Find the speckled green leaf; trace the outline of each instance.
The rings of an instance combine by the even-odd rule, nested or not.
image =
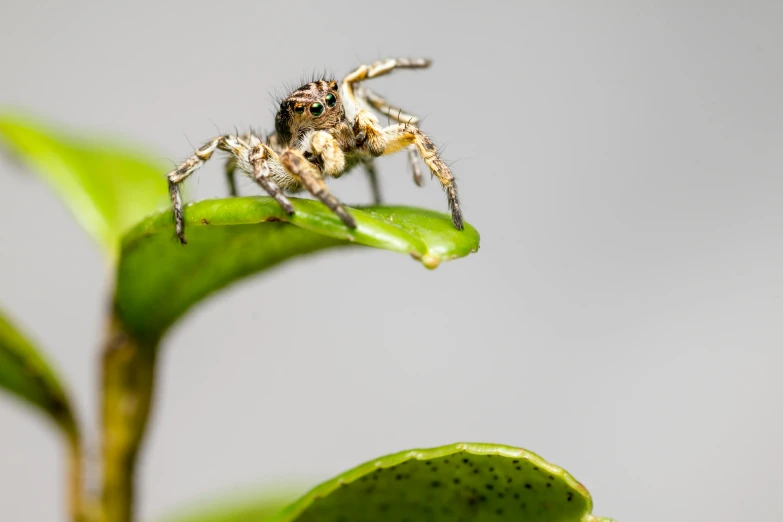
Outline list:
[[[90,138],[56,130],[37,122],[28,115],[0,112],[0,146],[40,176],[55,190],[78,221],[112,258],[116,255],[121,234],[145,216],[165,206],[168,199],[165,176],[167,165],[151,160],[149,155],[135,151],[126,144],[117,144],[102,138]]]
[[[170,212],[163,212],[149,217],[128,232],[123,240],[116,284],[115,311],[127,330],[139,339],[155,340],[196,302],[213,292],[241,278],[258,272],[292,257],[331,247],[359,244],[407,254],[432,269],[443,261],[464,256],[479,249],[479,234],[469,224],[460,232],[453,227],[450,217],[439,212],[402,207],[372,207],[361,210],[350,209],[359,226],[353,230],[346,228],[335,215],[319,202],[306,199],[291,198],[296,213],[289,217],[272,198],[265,197],[242,197],[197,202],[187,206],[185,210],[187,245],[180,245],[176,240]]]
[[[76,426],[69,401],[59,379],[46,361],[28,339],[11,324],[0,311],[0,387],[37,407],[52,419],[72,438],[76,438]]]
[[[566,471],[523,449],[493,444],[461,443],[437,448],[406,451],[368,462],[318,486],[274,517],[272,522],[400,522],[508,521],[521,522],[596,522],[601,519],[592,515],[592,500],[587,490]]]

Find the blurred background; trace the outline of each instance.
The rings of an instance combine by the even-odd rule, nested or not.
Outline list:
[[[198,306],[169,334],[160,364],[158,398],[139,470],[139,514],[153,521],[174,508],[240,489],[259,491],[292,483],[305,488],[359,463],[397,450],[462,441],[488,441],[523,446],[568,469],[592,491],[596,513],[635,522],[665,520],[779,520],[783,429],[783,240],[783,66],[783,4],[759,2],[642,7],[641,3],[457,2],[437,6],[418,2],[136,2],[125,4],[85,2],[4,2],[0,19],[0,104],[26,109],[77,130],[122,137],[146,146],[172,165],[219,131],[273,126],[273,93],[313,71],[330,70],[339,78],[358,64],[389,56],[429,56],[435,63],[429,71],[399,71],[371,85],[401,107],[426,117],[422,127],[443,147],[460,184],[465,216],[482,234],[481,252],[429,272],[405,256],[367,249],[340,250],[297,260],[230,288]],[[98,348],[110,278],[99,251],[46,186],[5,158],[0,163],[0,303],[47,351],[70,385],[93,443],[96,438]],[[0,398],[0,513],[12,521],[64,521],[63,453],[59,439],[46,423],[15,400]],[[446,210],[446,198],[433,180],[420,190],[413,183],[403,154],[378,161],[385,201]],[[213,162],[188,181],[190,200],[227,195],[221,162]],[[334,193],[350,205],[370,202],[366,177],[358,173],[330,183]],[[334,295],[353,306],[350,314],[335,313]],[[260,193],[249,180],[241,181],[243,194]],[[302,329],[295,316],[305,314],[312,329]]]

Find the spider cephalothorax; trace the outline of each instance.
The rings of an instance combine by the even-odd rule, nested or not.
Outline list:
[[[275,117],[275,130],[281,143],[291,145],[293,140],[301,140],[309,131],[322,130],[327,130],[336,126],[344,121],[344,112],[339,95],[338,85],[336,81],[317,80],[306,84],[292,92],[282,101]]]
[[[461,231],[463,224],[455,181],[449,169],[440,158],[432,140],[415,126],[419,120],[388,104],[382,97],[359,85],[361,81],[387,74],[396,68],[422,68],[430,65],[428,60],[399,58],[380,61],[359,67],[340,82],[324,79],[314,80],[293,91],[281,101],[275,120],[275,132],[264,140],[252,133],[241,136],[225,135],[214,138],[197,150],[190,158],[168,174],[169,185],[177,236],[185,244],[183,208],[178,185],[210,158],[217,148],[231,154],[226,170],[232,195],[236,195],[234,172],[237,167],[246,173],[274,198],[288,214],[295,210],[283,192],[305,189],[335,212],[347,227],[356,228],[356,222],[341,203],[330,193],[325,183],[325,177],[339,177],[361,162],[369,174],[375,201],[381,201],[372,158],[407,149],[416,184],[421,185],[422,179],[417,160],[419,155],[446,192],[454,226]],[[398,122],[382,128],[372,108]]]

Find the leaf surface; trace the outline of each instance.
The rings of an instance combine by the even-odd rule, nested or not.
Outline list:
[[[205,507],[199,506],[194,506],[183,512],[164,517],[160,522],[265,522],[277,513],[290,502],[291,497],[284,497],[276,494],[270,496],[265,494],[264,498],[250,500],[246,498],[225,499]]]
[[[601,520],[591,514],[592,500],[586,488],[564,470],[523,449],[494,444],[461,443],[436,448],[405,451],[370,461],[321,484],[279,513],[271,522],[326,522],[372,520],[376,522],[451,522],[458,520],[477,522],[503,521],[526,522],[594,522]]]
[[[165,207],[168,200],[168,191],[165,176],[168,168],[161,162],[152,160],[148,154],[102,138],[92,138],[68,133],[37,122],[30,116],[17,113],[0,113],[0,145],[15,158],[19,160],[51,186],[79,222],[112,259],[116,254],[122,233],[150,213]]]
[[[290,198],[297,212],[290,217],[270,197],[239,197],[203,201],[186,206],[185,215],[188,245],[181,245],[176,241],[170,212],[163,212],[149,217],[130,230],[123,239],[116,284],[115,311],[127,330],[140,339],[151,340],[159,338],[180,316],[201,299],[235,281],[268,268],[293,257],[332,247],[363,245],[408,254],[429,268],[434,268],[444,261],[468,255],[479,248],[479,233],[467,223],[463,231],[454,229],[449,216],[433,211],[404,207],[369,207],[363,210],[350,209],[359,226],[353,230],[346,228],[331,211],[319,202],[306,199]]]

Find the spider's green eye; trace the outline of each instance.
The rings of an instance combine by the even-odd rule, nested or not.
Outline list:
[[[325,98],[326,103],[327,107],[331,108],[335,106],[337,101],[335,95],[331,93],[329,93]]]
[[[293,110],[298,114],[303,114],[304,112],[304,107],[302,106],[298,106]]]
[[[310,112],[313,116],[317,116],[321,115],[324,111],[324,108],[322,104],[318,102],[314,102],[310,107]]]

